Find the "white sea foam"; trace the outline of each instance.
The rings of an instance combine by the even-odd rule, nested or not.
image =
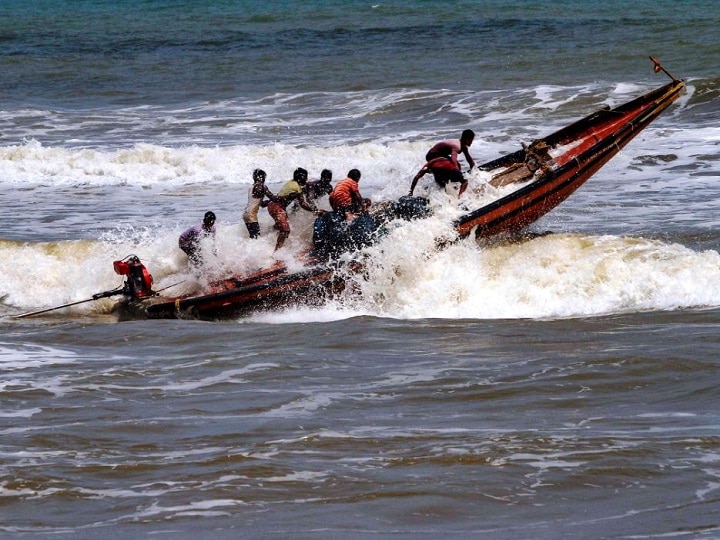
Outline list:
[[[203,516],[207,517],[212,516],[229,515],[232,508],[246,504],[240,500],[234,499],[216,499],[212,500],[205,500],[182,505],[169,506],[165,506],[155,503],[140,511],[135,514],[135,518],[147,518],[160,515],[185,516]]]
[[[369,129],[370,135],[343,137],[278,133],[275,142],[264,139],[242,143],[234,135],[226,145],[162,144],[159,139],[93,146],[45,144],[40,137],[0,148],[1,185],[29,202],[17,205],[21,212],[31,208],[33,189],[47,189],[61,203],[83,198],[85,189],[101,188],[121,202],[118,212],[98,205],[64,224],[95,223],[101,211],[113,225],[95,239],[46,242],[0,241],[0,297],[10,311],[29,310],[87,299],[95,293],[120,286],[123,280],[112,271],[112,261],[135,253],[147,264],[155,279],[155,287],[173,295],[202,289],[208,280],[234,273],[249,273],[281,259],[295,269],[301,269],[294,256],[309,247],[312,217],[301,211],[290,216],[293,230],[285,248],[273,254],[274,238],[268,213],[261,212],[262,239],[248,243],[240,215],[254,167],[268,172],[268,186],[275,191],[302,165],[316,178],[322,168],[331,168],[337,181],[352,167],[362,170],[361,191],[375,201],[392,200],[406,193],[429,145],[439,136],[457,136],[461,119],[437,126],[433,136],[422,121],[392,132]],[[604,227],[607,236],[558,234],[517,244],[480,247],[470,239],[435,253],[435,239],[452,234],[448,224],[463,211],[438,193],[429,177],[421,179],[415,193],[430,196],[437,211],[434,218],[391,228],[385,240],[370,250],[369,280],[359,282],[363,301],[347,298],[316,310],[257,315],[264,321],[334,320],[361,314],[405,318],[434,317],[470,318],[567,317],[638,310],[720,305],[717,251],[695,252],[676,244],[655,242],[623,236],[624,228],[665,216],[707,230],[719,226],[717,187],[712,183],[720,131],[715,125],[678,126],[660,119],[634,140],[550,219],[577,203],[588,211],[572,213],[573,224],[582,225],[584,214],[590,223],[586,230],[595,230],[601,209],[641,201],[620,212],[621,219]],[[507,93],[488,92],[483,94],[400,90],[351,94],[275,95],[249,104],[265,128],[283,120],[279,111],[307,109],[307,115],[292,120],[292,130],[321,123],[330,109],[349,103],[341,123],[356,114],[359,123],[399,106],[432,120],[438,116],[427,103],[446,103],[444,113],[457,118],[476,117],[478,135],[471,151],[479,162],[504,154],[566,122],[558,113],[553,126],[537,121],[537,110],[558,110],[577,119],[574,101],[598,102],[604,94],[593,86],[569,88],[543,86]],[[203,202],[218,210],[217,257],[211,255],[205,276],[196,277],[177,246],[177,236],[190,224],[177,220],[176,211],[189,205],[198,214],[196,195],[203,192]],[[218,107],[209,104],[172,112],[191,128],[218,134],[213,119]],[[463,202],[471,209],[503,193],[486,187],[487,175],[474,172]],[[616,85],[608,98],[616,104],[639,92],[635,85]],[[71,307],[76,313],[110,310],[112,298]],[[140,108],[121,112],[141,124],[159,113]],[[236,119],[246,114],[239,103],[225,103]],[[123,222],[124,208],[139,209]],[[48,220],[53,230],[57,212],[50,210]],[[151,217],[140,223],[134,216]],[[498,130],[496,120],[508,125]],[[666,114],[679,115],[676,108]]]
[[[358,279],[356,285],[362,292],[362,298],[346,297],[317,310],[307,309],[276,314],[260,314],[258,320],[279,322],[336,320],[362,314],[400,318],[517,318],[570,317],[645,310],[661,310],[720,305],[720,254],[712,250],[698,252],[677,244],[631,237],[554,234],[517,243],[479,246],[470,238],[438,252],[434,247],[435,239],[449,232],[448,220],[439,218],[407,223],[390,230],[382,241],[368,250],[367,279]],[[187,269],[183,254],[176,248],[177,231],[162,231],[136,242],[115,239],[117,243],[90,241],[2,245],[12,264],[0,263],[0,292],[5,304],[17,310],[29,310],[90,298],[92,294],[119,286],[123,280],[112,271],[112,261],[136,252],[145,260],[159,289],[186,279],[165,294],[177,294],[202,287],[208,276],[199,280]],[[210,269],[218,278],[231,272],[246,273],[270,264],[274,235],[267,235],[257,242],[238,242],[238,225],[220,227],[218,233],[218,256]],[[309,245],[309,237],[296,236],[280,256],[290,259]],[[112,298],[73,307],[77,313],[110,309]],[[27,287],[28,276],[32,276],[32,287]],[[62,358],[54,351],[47,357]]]
[[[23,371],[41,366],[63,364],[71,364],[77,362],[77,356],[74,352],[53,347],[42,346],[33,344],[17,345],[19,344],[0,343],[0,365],[4,374],[7,376],[9,372],[18,371]],[[4,385],[10,383],[6,377],[4,380],[0,381],[0,385]]]
[[[244,375],[265,369],[272,365],[268,364],[261,367],[256,365],[249,366],[245,368],[224,371],[210,377],[185,381],[169,381],[160,385],[147,385],[148,389],[157,389],[166,392],[186,392],[212,388],[218,386],[223,386],[240,384],[244,384],[248,382],[243,376]],[[103,385],[103,388],[113,388],[113,385]]]
[[[125,186],[170,188],[188,186],[231,186],[251,184],[252,170],[260,167],[268,173],[268,185],[276,189],[289,178],[296,167],[301,166],[309,170],[311,177],[317,177],[323,168],[332,169],[335,179],[342,178],[350,168],[359,168],[363,174],[361,187],[371,195],[382,194],[387,187],[397,185],[396,193],[406,192],[411,179],[423,163],[423,157],[433,139],[408,140],[400,138],[393,141],[376,141],[353,144],[295,146],[282,143],[266,145],[236,145],[220,147],[205,147],[194,145],[172,147],[143,143],[120,149],[83,149],[46,146],[35,139],[19,145],[0,147],[0,163],[3,171],[0,186],[38,186],[61,187],[102,186],[121,188]],[[696,127],[692,129],[673,127],[659,123],[647,129],[606,167],[611,167],[625,158],[623,172],[637,174],[637,169],[626,170],[633,156],[675,153],[676,158],[672,166],[687,164],[712,169],[714,163],[702,157],[714,154],[719,136],[717,126]],[[499,140],[497,132],[479,131],[471,151],[479,163],[521,148],[521,144],[548,133],[548,127],[511,135],[512,130],[507,130],[508,135]],[[657,175],[658,169],[645,167],[646,174]]]
[[[371,268],[371,279],[362,283],[364,298],[373,298],[379,312],[386,316],[405,318],[519,318],[568,317],[643,310],[720,305],[720,255],[714,251],[698,253],[679,245],[628,238],[569,235],[552,235],[520,243],[481,249],[470,249],[465,245],[459,245],[430,256],[399,250],[386,255],[382,268]]]

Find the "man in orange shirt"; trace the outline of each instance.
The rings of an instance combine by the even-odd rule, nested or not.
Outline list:
[[[353,169],[348,172],[347,177],[339,182],[334,188],[329,198],[330,205],[334,211],[340,212],[345,214],[347,219],[348,214],[358,214],[363,210],[365,203],[364,199],[360,193],[358,184],[361,177],[361,172],[357,169]]]

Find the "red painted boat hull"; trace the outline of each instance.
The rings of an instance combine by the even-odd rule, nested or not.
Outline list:
[[[219,319],[247,314],[256,311],[266,311],[295,304],[308,305],[322,304],[325,298],[335,295],[344,288],[344,281],[337,276],[335,267],[328,265],[315,266],[299,272],[288,273],[284,266],[277,265],[242,278],[230,278],[213,284],[209,293],[198,296],[183,297],[159,302],[144,306],[145,313],[151,318],[180,318]]]
[[[502,198],[463,216],[454,223],[460,236],[467,236],[474,229],[477,237],[489,237],[502,233],[512,233],[523,229],[553,209],[566,199],[626,145],[661,113],[682,95],[686,84],[682,81],[674,81],[614,109],[603,109],[542,139],[550,149],[576,143],[568,152],[554,157],[555,167],[529,184]],[[480,166],[480,170],[495,171],[523,162],[526,154],[523,150]]]

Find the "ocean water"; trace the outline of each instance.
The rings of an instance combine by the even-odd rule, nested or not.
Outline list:
[[[174,1],[4,0],[0,6],[0,402],[0,535],[9,538],[137,538],[172,534],[179,538],[304,538],[417,537],[552,538],[714,538],[720,536],[720,419],[718,403],[720,311],[720,4],[714,1],[457,1]],[[111,263],[134,252],[147,264],[158,287],[178,292],[216,277],[253,271],[280,259],[291,265],[309,243],[311,218],[300,211],[291,216],[292,237],[278,254],[269,216],[261,212],[262,238],[250,242],[241,219],[253,168],[266,169],[270,189],[277,190],[300,165],[313,177],[330,167],[336,180],[359,167],[362,193],[380,202],[404,195],[429,146],[470,126],[477,134],[470,153],[482,164],[607,105],[615,106],[669,81],[647,58],[656,56],[671,74],[687,81],[687,92],[571,197],[516,241],[481,244],[469,239],[439,253],[431,247],[458,210],[424,178],[417,189],[437,202],[436,218],[398,229],[371,250],[366,279],[356,285],[362,295],[339,299],[319,308],[298,307],[226,321],[116,321],[110,300],[87,302],[36,318],[13,319],[11,315],[76,302],[121,285]],[[176,237],[209,209],[218,215],[217,253],[200,276],[190,271]]]

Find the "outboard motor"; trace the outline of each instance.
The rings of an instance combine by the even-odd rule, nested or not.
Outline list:
[[[120,275],[126,276],[126,280],[123,288],[123,293],[127,298],[135,300],[155,295],[156,294],[152,289],[153,280],[152,276],[136,255],[131,255],[125,259],[113,262],[113,267],[115,272]]]

